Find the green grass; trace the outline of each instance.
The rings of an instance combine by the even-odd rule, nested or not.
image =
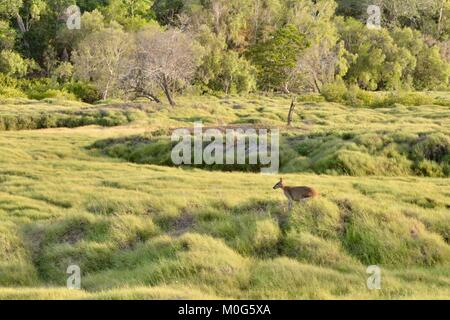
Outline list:
[[[128,124],[143,118],[147,118],[147,113],[152,111],[152,108],[146,108],[139,105],[106,105],[92,106],[78,102],[68,101],[61,101],[53,99],[48,99],[44,101],[16,100],[8,100],[5,104],[0,104],[0,131],[28,130],[37,129],[67,127],[78,127],[90,125],[99,125],[109,127]]]
[[[218,126],[242,124],[258,127],[276,127],[281,129],[282,137],[280,149],[281,155],[281,172],[286,173],[310,172],[319,174],[365,176],[369,175],[382,176],[407,176],[450,177],[450,110],[448,106],[436,105],[412,106],[394,105],[388,108],[353,108],[325,102],[300,102],[296,110],[296,120],[292,128],[286,128],[285,124],[289,100],[285,98],[274,98],[264,97],[257,100],[251,99],[216,98],[210,97],[201,103],[185,98],[181,106],[174,109],[163,109],[156,111],[148,120],[150,128],[146,134],[133,135],[117,138],[100,139],[91,146],[110,156],[141,164],[172,165],[170,156],[172,148],[175,144],[170,141],[170,128],[192,126],[189,122],[199,120],[206,121],[205,126]],[[259,171],[259,166],[199,165],[204,169],[230,171]]]
[[[410,171],[387,175],[382,170],[369,176],[341,175],[338,171],[320,175],[300,166],[294,172],[282,174],[288,185],[309,185],[318,189],[322,197],[286,212],[286,200],[280,191],[271,189],[279,177],[247,172],[229,172],[178,168],[127,161],[91,147],[100,141],[115,141],[145,136],[157,130],[164,133],[170,128],[190,125],[189,120],[206,119],[210,125],[223,125],[240,122],[279,126],[294,145],[293,152],[305,134],[316,140],[312,151],[300,150],[298,157],[312,157],[315,148],[320,148],[317,157],[334,145],[324,140],[330,134],[345,142],[391,139],[397,135],[411,137],[425,131],[431,136],[449,135],[449,108],[438,105],[376,109],[353,108],[322,102],[302,102],[298,106],[294,129],[287,129],[283,125],[289,104],[289,98],[255,97],[244,98],[180,97],[179,107],[172,109],[149,105],[146,115],[126,126],[104,127],[57,128],[41,130],[4,131],[0,136],[0,299],[203,299],[229,298],[252,299],[331,299],[391,299],[450,298],[450,179],[446,177],[421,177]],[[377,263],[382,269],[382,290],[371,291],[366,288],[366,267]],[[78,263],[82,272],[82,290],[66,290],[67,266]],[[58,109],[103,108],[86,106],[48,106],[29,104],[30,112],[59,113]],[[403,155],[409,156],[416,144],[410,144]],[[365,152],[371,157],[385,147]],[[0,107],[15,113],[14,104]]]

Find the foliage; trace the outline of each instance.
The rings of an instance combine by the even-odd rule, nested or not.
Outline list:
[[[260,88],[266,90],[280,89],[289,92],[289,81],[292,77],[291,73],[296,65],[298,53],[305,48],[304,37],[294,25],[288,25],[276,31],[272,38],[265,42],[254,46],[249,53],[249,57],[258,69],[258,83]]]
[[[31,70],[37,67],[32,60],[24,59],[18,53],[11,50],[2,50],[0,53],[0,72],[10,76],[15,76],[20,78],[24,76]]]
[[[174,103],[173,95],[193,84],[199,92],[247,93],[256,90],[302,93],[322,91],[322,86],[343,79],[348,87],[356,85],[365,90],[373,91],[392,90],[447,90],[449,85],[450,59],[448,44],[450,4],[442,0],[375,1],[382,9],[382,30],[368,30],[363,23],[367,18],[367,6],[373,2],[346,0],[294,1],[288,0],[232,1],[190,1],[142,0],[80,1],[82,28],[78,30],[67,29],[66,21],[69,17],[66,9],[74,0],[48,1],[37,0],[1,2],[0,30],[1,72],[19,77],[54,77],[62,84],[71,80],[70,62],[74,62],[74,79],[91,82],[102,94],[102,98],[134,99],[144,95],[157,102],[162,92]],[[142,82],[143,76],[135,72],[123,78],[116,58],[111,57],[112,49],[122,46],[132,50],[126,42],[142,31],[161,27],[161,37],[175,30],[201,45],[201,49],[195,44],[195,56],[203,57],[195,66],[195,76],[171,81],[166,85]],[[101,56],[88,58],[87,47],[97,45],[98,52],[105,50],[108,62],[117,65],[106,70],[108,63],[99,63]],[[92,70],[84,73],[78,69]],[[138,81],[129,78],[142,77]],[[164,41],[157,44],[165,46]]]
[[[171,105],[175,105],[173,98],[173,93],[177,90],[186,86],[194,76],[196,69],[200,62],[203,53],[196,43],[190,36],[175,29],[170,29],[166,31],[160,31],[153,28],[138,32],[136,36],[136,53],[129,61],[129,69],[134,70],[138,69],[142,71],[140,82],[153,82],[163,91]]]
[[[119,28],[109,28],[93,33],[82,40],[73,55],[73,60],[75,67],[75,77],[80,80],[93,81],[99,91],[102,92],[102,98],[105,100],[109,97],[107,96],[116,94],[119,86],[119,78],[126,68],[124,61],[126,61],[126,55],[130,53],[130,47],[131,43],[129,38],[126,33]]]
[[[204,25],[197,39],[204,48],[204,55],[201,63],[196,73],[196,80],[200,86],[209,88],[207,90],[220,91],[227,93],[247,93],[256,89],[255,76],[255,71],[253,66],[243,57],[233,51],[227,51],[224,37],[217,37]]]
[[[99,100],[100,100],[100,95],[99,93],[94,86],[88,83],[78,82],[72,82],[65,84],[64,87],[68,92],[72,93],[79,99],[84,102],[89,103],[93,103]]]

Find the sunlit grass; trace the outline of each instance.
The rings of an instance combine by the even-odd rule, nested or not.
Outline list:
[[[282,174],[287,184],[315,186],[322,196],[304,205],[295,205],[293,212],[286,212],[287,204],[282,192],[271,189],[279,177],[237,172],[229,173],[131,163],[109,157],[88,147],[98,140],[141,134],[157,129],[191,125],[194,116],[207,118],[210,124],[219,125],[257,118],[264,125],[284,126],[284,119],[290,102],[288,98],[256,97],[223,99],[211,97],[198,100],[184,97],[175,109],[162,109],[147,118],[124,127],[107,128],[95,127],[0,132],[0,299],[198,299],[231,298],[364,299],[450,298],[450,179],[408,176],[390,177],[361,177],[322,175],[307,173]],[[449,134],[450,109],[440,106],[408,107],[397,106],[389,109],[350,109],[334,104],[305,102],[298,109],[294,130],[313,132],[332,131],[399,130],[410,132],[433,131]],[[371,291],[366,288],[366,267],[373,263],[382,267],[382,290]],[[69,264],[79,264],[82,272],[82,290],[65,290]]]

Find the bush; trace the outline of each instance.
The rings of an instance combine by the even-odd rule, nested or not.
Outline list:
[[[25,92],[24,94],[19,87],[19,83],[20,84],[18,80],[7,75],[0,73],[0,98],[2,99],[13,98],[26,98]]]
[[[42,114],[38,120],[37,126],[39,129],[50,128],[54,128],[58,126],[58,120],[56,116],[52,114]]]
[[[22,77],[26,75],[31,69],[36,69],[37,65],[34,61],[29,59],[25,59],[18,53],[14,51],[10,50],[2,50],[0,53],[0,72],[4,73],[11,76]]]
[[[64,87],[67,91],[73,94],[79,99],[84,102],[89,103],[93,103],[101,99],[101,95],[93,85],[81,82],[73,82],[66,84]]]
[[[355,107],[379,107],[384,106],[382,97],[380,98],[378,93],[370,92],[361,89],[357,86],[353,85],[348,88],[346,87],[344,82],[337,82],[330,84],[324,85],[322,90],[322,94],[328,102],[332,102],[343,103],[343,104]]]
[[[358,107],[368,107],[373,108],[386,107],[390,106],[386,100],[384,93],[376,92],[371,92],[360,89],[358,86],[351,86],[347,92],[345,99],[346,99],[346,104],[351,106]]]
[[[414,92],[402,92],[398,93],[391,93],[389,97],[387,99],[388,103],[392,105],[396,103],[401,104],[407,106],[413,106],[430,105],[434,103],[434,98],[428,95],[422,93]]]
[[[2,73],[0,73],[0,88],[10,87],[14,88],[18,88],[20,84],[19,80],[16,79],[12,77]]]
[[[401,104],[407,106],[416,106],[437,104],[441,102],[428,95],[416,92],[399,92],[391,93],[388,95],[382,92],[371,92],[363,90],[356,85],[352,85],[348,89],[343,82],[335,82],[323,86],[321,94],[327,101],[332,102],[341,103],[349,106],[358,107],[366,107],[375,108],[390,107],[396,104]]]
[[[137,242],[143,242],[147,240],[151,237],[157,235],[158,231],[157,227],[150,218],[146,217],[145,218],[128,214],[115,217],[112,221],[110,229],[111,235],[115,242],[121,247],[128,247],[133,245]]]
[[[39,100],[49,99],[66,100],[72,100],[76,101],[77,99],[75,95],[71,93],[67,92],[63,90],[53,89],[49,89],[42,92],[37,90],[33,90],[28,93],[29,98]]]
[[[63,127],[67,127],[71,128],[89,125],[111,126],[124,125],[142,117],[143,113],[142,110],[130,108],[125,110],[105,107],[101,109],[95,108],[79,108],[71,109],[67,108],[53,112],[38,112],[23,114],[19,113],[7,114],[0,114],[0,130],[18,130],[37,129]],[[44,99],[48,104],[53,103],[58,104],[58,101],[53,98]],[[169,158],[170,160],[170,151]]]
[[[341,217],[338,206],[334,203],[324,198],[320,198],[302,204],[294,206],[293,212],[289,218],[288,223],[288,227],[289,231],[305,232],[306,231],[318,237],[326,239],[336,239],[336,231],[339,230]]]
[[[58,67],[53,71],[52,76],[57,78],[56,79],[60,82],[62,83],[66,82],[70,80],[73,74],[73,65],[69,62],[61,62]]]
[[[26,94],[24,93],[19,89],[12,87],[1,87],[0,85],[0,98],[4,99],[5,98],[27,98]]]
[[[331,102],[335,102],[342,103],[346,101],[347,88],[344,82],[342,81],[326,84],[322,87],[321,93],[327,101]]]

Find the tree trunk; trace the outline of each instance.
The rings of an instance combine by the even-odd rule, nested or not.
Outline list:
[[[289,85],[289,84],[287,81],[285,84],[284,82],[283,88],[283,92],[286,94],[290,94]]]
[[[16,20],[20,30],[22,34],[25,34],[28,30],[24,23],[24,22],[22,18],[19,13],[16,13]],[[24,44],[25,48],[27,48],[29,54],[30,52],[30,46],[25,36],[22,39],[22,40]]]
[[[315,89],[314,87],[316,93],[321,93],[321,86],[319,82],[320,82],[317,77],[317,75],[313,73],[314,85]]]
[[[105,100],[106,100],[108,96],[109,86],[109,81],[104,91],[103,92],[102,99]]]
[[[16,18],[20,31],[23,33],[27,32],[27,29],[26,28],[23,20],[19,13],[17,13],[16,16]]]
[[[444,9],[445,4],[446,0],[443,0],[442,3],[439,14],[438,25],[438,37],[440,37],[442,28],[442,24]]]
[[[293,113],[295,109],[295,100],[293,97],[291,104],[288,115],[287,124],[289,126],[291,126],[293,118]]]
[[[162,85],[163,89],[164,92],[171,106],[175,106],[176,104],[172,97],[167,81],[165,77],[164,77]]]
[[[142,95],[142,96],[151,100],[157,103],[161,103],[160,99],[158,98],[154,95],[150,93],[146,93]]]
[[[133,89],[135,93],[136,97],[143,97],[148,99],[157,103],[161,103],[161,100],[155,95],[153,93],[146,90],[141,87],[137,86],[139,87]]]

